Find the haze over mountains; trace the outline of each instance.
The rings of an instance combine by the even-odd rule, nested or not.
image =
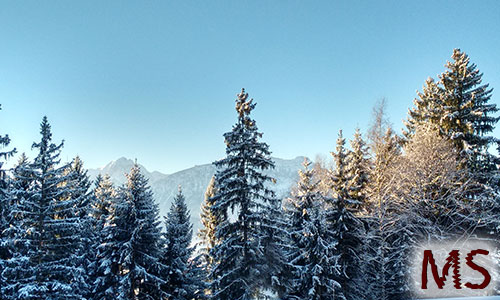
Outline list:
[[[180,184],[186,198],[186,202],[191,212],[191,216],[194,232],[201,226],[199,217],[201,204],[204,198],[204,194],[211,178],[215,172],[215,167],[210,163],[199,165],[170,174],[166,174],[156,171],[151,172],[141,165],[140,166],[142,172],[148,179],[153,192],[155,200],[159,203],[160,215],[165,217],[169,209],[172,201]],[[289,160],[285,159],[273,158],[276,168],[266,173],[276,179],[276,183],[272,186],[278,197],[283,198],[288,196],[291,186],[297,182],[298,178],[298,170],[302,168],[301,164],[305,158],[300,156]],[[126,181],[125,174],[129,172],[135,161],[122,157],[101,168],[88,170],[89,175],[93,180],[99,174],[109,174],[114,184],[121,185]]]

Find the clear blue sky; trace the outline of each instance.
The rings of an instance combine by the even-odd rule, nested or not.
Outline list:
[[[224,155],[223,133],[229,130],[235,121],[234,96],[244,86],[258,104],[254,116],[275,156],[285,158],[306,155],[326,154],[333,149],[338,130],[342,127],[349,136],[356,126],[366,129],[373,102],[382,97],[388,98],[390,119],[398,129],[413,99],[427,77],[441,73],[454,48],[458,47],[467,52],[484,74],[483,80],[495,88],[493,102],[500,103],[500,1],[394,1],[52,1],[0,1],[0,99],[3,109],[0,113],[0,133],[10,133],[13,145],[23,152],[29,150],[32,142],[39,139],[39,124],[43,115],[47,115],[52,125],[55,141],[65,138],[64,161],[79,153],[87,167],[98,167],[121,156],[135,158],[149,169],[168,173],[218,159]]]

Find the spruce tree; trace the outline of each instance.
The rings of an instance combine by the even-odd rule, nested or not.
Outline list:
[[[489,145],[494,142],[498,143],[500,140],[486,135],[493,131],[495,125],[500,118],[493,116],[498,110],[495,104],[488,103],[491,98],[492,89],[489,89],[489,84],[482,84],[482,74],[477,68],[475,64],[471,63],[467,54],[458,49],[454,49],[451,62],[447,62],[446,66],[447,70],[440,76],[440,80],[446,92],[443,120],[441,127],[451,138],[458,146],[465,150],[471,151],[472,159],[478,159],[477,155],[482,155]]]
[[[64,183],[70,191],[68,197],[70,199],[76,203],[76,214],[81,227],[80,236],[80,255],[82,259],[82,268],[84,269],[85,277],[85,281],[87,284],[85,298],[91,298],[91,290],[90,283],[95,282],[95,271],[93,267],[96,255],[95,250],[93,246],[95,245],[96,233],[93,229],[93,221],[91,213],[91,202],[93,201],[93,197],[91,189],[91,182],[87,173],[83,166],[83,161],[77,155],[65,171],[70,178]]]
[[[408,110],[408,119],[404,123],[407,129],[403,131],[403,133],[406,139],[411,138],[419,126],[423,123],[440,124],[442,117],[445,92],[441,86],[433,78],[429,77],[426,81],[421,91],[423,92],[417,91],[417,98],[413,100],[414,108]]]
[[[100,174],[96,177],[94,185],[95,187],[93,191],[94,195],[93,200],[91,204],[91,213],[94,220],[94,224],[95,232],[101,232],[106,225],[107,220],[112,213],[117,194],[110,177],[108,174],[104,175],[104,176]]]
[[[200,249],[202,257],[205,262],[207,271],[212,269],[212,267],[214,264],[214,257],[210,256],[211,251],[217,243],[216,234],[216,226],[220,223],[213,211],[213,204],[212,200],[216,193],[216,186],[215,177],[212,177],[206,190],[204,200],[201,207],[200,219],[203,226],[198,233],[198,237],[200,240]]]
[[[179,190],[172,203],[170,210],[165,218],[165,241],[166,247],[161,260],[162,264],[166,266],[168,277],[168,283],[163,286],[163,290],[165,294],[169,295],[168,299],[177,300],[185,300],[194,298],[195,294],[203,292],[197,291],[197,287],[190,269],[189,260],[194,250],[190,245],[192,237],[192,225],[190,222],[190,214],[185,201],[185,198],[180,187]]]
[[[162,239],[159,218],[158,205],[154,202],[153,195],[148,184],[148,180],[140,172],[140,167],[136,163],[127,176],[127,184],[120,190],[118,202],[111,217],[111,235],[108,240],[113,251],[108,259],[112,262],[116,262],[117,267],[112,267],[118,274],[108,274],[112,276],[118,275],[119,281],[117,300],[159,299],[162,293],[160,287],[166,282],[159,276],[163,266],[159,263],[162,250]]]
[[[259,141],[263,134],[258,131],[255,121],[250,117],[251,112],[255,107],[255,103],[250,99],[244,89],[237,95],[236,104],[236,110],[238,114],[238,119],[231,132],[224,134],[225,141],[227,146],[225,158],[214,163],[217,168],[216,178],[218,190],[212,200],[214,214],[221,221],[216,230],[216,239],[220,242],[212,249],[211,253],[215,258],[216,264],[212,270],[210,277],[212,278],[211,287],[214,299],[231,299],[236,300],[251,299],[261,292],[260,285],[263,281],[262,277],[267,276],[263,271],[265,265],[261,240],[260,226],[262,222],[265,204],[273,202],[274,194],[267,186],[273,180],[262,172],[274,167],[267,144]]]
[[[2,274],[3,278],[2,286],[0,292],[4,299],[18,299],[17,292],[26,275],[24,270],[28,269],[29,258],[27,255],[27,244],[21,242],[24,233],[23,224],[23,217],[21,210],[27,198],[28,200],[31,181],[31,173],[30,162],[24,153],[22,153],[17,164],[12,171],[12,177],[9,185],[11,200],[10,206],[9,225],[8,229],[3,231],[3,235],[11,253],[10,259],[5,262]]]
[[[429,122],[439,126],[441,134],[451,139],[462,156],[467,162],[467,166],[478,180],[484,184],[492,179],[492,172],[496,172],[500,160],[488,151],[491,146],[495,147],[499,144],[500,140],[490,135],[499,119],[495,114],[498,110],[496,104],[490,103],[492,92],[488,84],[482,84],[482,75],[475,64],[470,62],[468,55],[459,49],[454,49],[451,62],[447,62],[445,71],[439,77],[439,86],[431,80],[427,81],[423,93],[419,93],[419,100],[415,100],[415,107],[410,111],[407,123],[408,133],[414,132],[416,125]],[[493,181],[493,186],[499,183]]]
[[[349,191],[348,189],[349,198],[359,203],[358,208],[362,207],[366,204],[367,198],[367,187],[369,182],[370,162],[368,155],[368,150],[365,142],[362,137],[360,130],[357,127],[353,138],[350,142],[351,150],[348,155],[346,170],[347,176],[349,180]]]
[[[260,246],[262,250],[262,257],[260,271],[263,275],[260,279],[261,281],[260,285],[265,295],[271,293],[279,298],[285,293],[288,285],[287,276],[285,267],[286,263],[285,255],[286,247],[288,243],[287,222],[282,205],[282,200],[274,197],[268,202],[263,205],[263,213],[261,214],[260,229]]]
[[[116,207],[118,204],[117,192],[110,179],[109,175],[98,175],[95,181],[95,186],[91,212],[94,220],[93,224],[96,234],[95,245],[93,246],[96,256],[93,268],[95,271],[95,280],[92,287],[92,300],[113,300],[118,297],[119,283],[120,278],[118,261],[119,257],[118,249],[122,242],[124,242],[123,238],[126,228],[122,220],[125,216],[116,215]],[[117,224],[124,227],[117,228]]]
[[[3,151],[10,143],[10,139],[8,135],[0,135],[0,157],[0,290],[3,286],[4,280],[2,280],[2,272],[5,267],[7,260],[11,258],[12,254],[10,239],[7,237],[7,233],[5,231],[9,229],[12,216],[12,198],[9,189],[9,179],[3,167],[4,162],[13,155],[17,151],[14,149]]]
[[[217,191],[215,177],[213,176],[210,181],[205,193],[203,202],[201,206],[201,210],[200,217],[202,226],[197,235],[199,239],[199,242],[197,246],[197,255],[195,259],[199,266],[198,273],[199,281],[201,286],[199,287],[205,290],[205,294],[209,295],[212,294],[209,287],[211,281],[210,274],[216,263],[212,250],[218,242],[216,236],[216,229],[220,221],[213,211],[213,202],[212,200]]]
[[[59,156],[63,143],[56,145],[52,143],[52,135],[50,126],[46,117],[44,117],[41,124],[41,142],[33,144],[33,148],[38,150],[38,155],[30,165],[29,188],[26,197],[19,206],[19,213],[23,216],[22,223],[23,234],[17,238],[20,243],[27,245],[26,256],[30,258],[27,263],[17,266],[18,284],[15,294],[20,299],[83,299],[86,292],[86,285],[80,250],[82,249],[81,226],[78,213],[78,200],[71,198],[71,188],[65,184],[71,179],[70,175],[65,173],[67,165],[59,166]]]
[[[347,171],[348,158],[349,152],[345,145],[345,138],[343,137],[342,130],[340,130],[338,136],[336,143],[336,148],[334,152],[330,152],[334,160],[334,168],[331,173],[331,180],[333,195],[335,197],[342,198],[349,202],[350,192],[350,179],[348,176]]]
[[[332,186],[333,198],[327,198],[326,213],[326,220],[332,234],[333,239],[337,242],[334,252],[337,257],[337,261],[339,270],[334,278],[341,288],[337,294],[339,299],[343,299],[350,297],[352,300],[359,287],[352,285],[354,277],[359,276],[360,264],[359,258],[361,244],[360,237],[363,231],[363,226],[359,219],[354,215],[353,210],[360,203],[350,197],[353,191],[352,187],[354,176],[350,174],[348,167],[349,152],[345,147],[345,140],[342,135],[342,131],[340,131],[337,141],[336,151],[331,153],[334,159],[335,164],[335,168],[332,172]]]
[[[311,162],[306,159],[304,163],[304,170],[299,172],[300,179],[291,197],[286,202],[286,209],[289,222],[288,227],[290,245],[287,248],[286,258],[287,262],[286,269],[289,273],[289,281],[287,294],[283,299],[309,299],[313,300],[339,299],[340,284],[334,278],[338,272],[337,263],[337,258],[334,253],[337,242],[326,223],[326,216],[324,212],[324,198],[318,190],[318,182],[314,178],[314,169],[309,169]]]

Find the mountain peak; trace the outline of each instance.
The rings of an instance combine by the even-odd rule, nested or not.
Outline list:
[[[184,195],[188,206],[191,212],[191,217],[195,231],[201,227],[200,218],[200,207],[203,200],[205,191],[210,181],[216,170],[212,164],[208,163],[179,171],[169,175],[155,171],[150,173],[145,168],[140,165],[141,171],[149,181],[155,199],[159,205],[160,215],[165,216],[169,211],[172,200],[175,196],[179,185],[182,185]],[[276,164],[276,168],[265,172],[270,176],[277,179],[277,182],[271,186],[279,198],[286,198],[291,187],[298,179],[298,175],[297,171],[301,168],[303,157],[298,157],[294,159],[281,159],[272,157]],[[130,170],[134,164],[134,160],[121,157],[116,160],[109,163],[103,168],[97,169],[89,169],[89,174],[93,179],[99,174],[109,174],[112,180],[116,185],[120,185],[126,182],[125,174],[130,172]]]
[[[134,165],[134,161],[130,159],[123,157],[121,157],[116,160],[110,162],[105,166],[101,169],[104,170],[106,170],[120,168],[120,169],[133,166]]]

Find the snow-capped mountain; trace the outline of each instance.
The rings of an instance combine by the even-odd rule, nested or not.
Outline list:
[[[187,204],[191,212],[191,216],[195,233],[200,226],[200,207],[203,200],[205,191],[211,178],[215,172],[215,167],[211,164],[205,164],[196,166],[171,174],[165,174],[156,171],[150,172],[140,164],[141,171],[148,179],[156,200],[159,204],[160,212],[160,216],[166,216],[172,201],[180,185],[185,196]],[[298,157],[290,160],[285,159],[273,158],[277,168],[268,171],[269,175],[276,179],[276,183],[272,186],[278,197],[283,198],[287,197],[291,187],[298,181],[298,172],[305,157]],[[109,174],[112,180],[115,184],[120,185],[125,182],[125,174],[129,172],[135,162],[132,160],[123,157],[109,163],[103,168],[87,170],[92,180],[99,174]]]

